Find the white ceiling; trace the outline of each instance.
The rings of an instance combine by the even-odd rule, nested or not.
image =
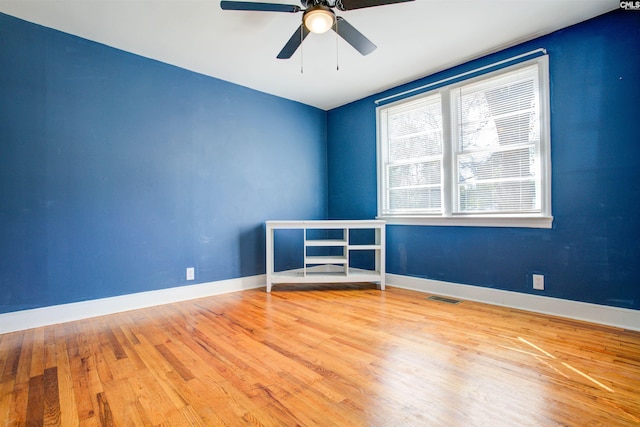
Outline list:
[[[310,34],[290,60],[278,60],[276,56],[300,23],[303,14],[264,12],[222,11],[218,0],[0,0],[0,12],[140,55],[326,110],[345,104],[512,45],[540,36],[618,8],[619,2],[614,0],[424,0],[335,13],[344,18],[377,45],[378,49],[367,56],[362,56],[333,32],[320,35]],[[273,0],[274,3],[300,4],[296,1]]]

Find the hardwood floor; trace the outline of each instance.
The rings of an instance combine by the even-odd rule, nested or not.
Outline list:
[[[456,305],[428,300],[426,294],[389,287],[384,293],[368,285],[308,286],[276,286],[271,294],[252,290],[8,334],[0,336],[0,421],[3,425],[120,426],[303,425],[358,426],[640,426],[640,333],[465,301]]]

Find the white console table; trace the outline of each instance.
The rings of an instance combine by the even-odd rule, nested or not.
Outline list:
[[[266,291],[270,292],[273,284],[284,283],[327,283],[372,282],[379,284],[381,290],[385,290],[385,221],[379,220],[312,220],[308,221],[266,221]],[[274,237],[277,229],[303,229],[303,253],[302,268],[283,271],[275,271],[275,258]],[[356,251],[366,251],[373,252],[375,266],[373,270],[351,267],[350,262],[350,256]],[[371,240],[364,243],[356,243],[350,230],[362,230],[369,229],[373,231],[373,236]],[[323,251],[322,247],[327,254],[318,255],[312,252]],[[317,237],[325,233],[328,237]]]

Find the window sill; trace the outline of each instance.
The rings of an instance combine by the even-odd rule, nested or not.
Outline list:
[[[380,216],[375,219],[385,220],[388,225],[407,225],[430,226],[448,226],[497,227],[532,228],[552,229],[553,217],[540,217],[504,216],[497,217],[469,216],[442,217],[418,216]]]

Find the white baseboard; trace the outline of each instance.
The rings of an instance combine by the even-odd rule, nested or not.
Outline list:
[[[100,299],[0,314],[0,334],[72,321],[165,304],[216,295],[257,288],[265,286],[266,279],[265,275],[253,276],[171,288]],[[633,330],[640,331],[640,311],[542,296],[495,289],[392,274],[386,274],[386,282],[390,286],[508,307]]]
[[[260,275],[163,289],[119,296],[66,304],[45,307],[0,314],[0,334],[72,321],[171,303],[250,289],[266,286],[266,275]]]
[[[482,287],[392,274],[386,274],[387,285],[428,293],[519,309],[573,319],[622,328],[636,331],[640,331],[640,310],[635,310],[575,301]]]

